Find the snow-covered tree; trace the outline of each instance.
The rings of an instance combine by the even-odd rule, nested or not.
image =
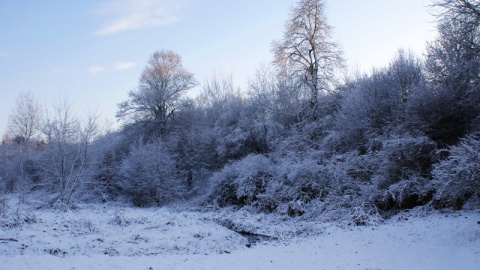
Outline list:
[[[274,63],[278,69],[280,76],[293,76],[297,82],[296,91],[300,91],[302,87],[308,88],[309,115],[315,119],[318,109],[318,99],[320,94],[333,90],[333,85],[336,81],[337,75],[337,71],[344,66],[344,62],[340,48],[338,44],[332,40],[332,27],[328,25],[325,13],[325,4],[323,0],[300,0],[292,10],[290,19],[287,23],[283,39],[273,43]]]
[[[117,117],[123,119],[130,119],[134,122],[147,124],[149,129],[153,131],[156,135],[164,134],[167,130],[167,124],[174,114],[178,104],[179,98],[185,91],[190,89],[197,84],[193,74],[188,71],[182,66],[181,57],[177,54],[171,51],[157,51],[152,55],[139,80],[138,88],[129,92],[129,100],[123,102],[118,105]]]

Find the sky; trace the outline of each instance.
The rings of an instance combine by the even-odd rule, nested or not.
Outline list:
[[[142,71],[151,55],[158,50],[171,50],[181,55],[184,68],[194,73],[200,85],[186,94],[194,96],[201,90],[202,83],[217,73],[232,74],[235,86],[245,89],[259,67],[272,61],[271,42],[282,38],[285,24],[289,17],[289,11],[297,0],[91,0],[73,1],[1,0],[0,5],[0,136],[6,133],[8,120],[20,92],[30,91],[48,108],[56,100],[67,98],[79,116],[93,110],[101,112],[103,118],[114,122],[117,104],[128,98],[128,92],[135,89]],[[327,0],[326,12],[328,23],[334,27],[333,38],[341,45],[350,71],[368,72],[374,67],[386,66],[400,48],[409,49],[421,56],[424,52],[426,42],[435,38],[435,23],[428,8],[432,0]]]

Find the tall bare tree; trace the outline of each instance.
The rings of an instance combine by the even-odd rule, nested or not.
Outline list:
[[[283,39],[273,43],[274,63],[279,70],[281,74],[285,76],[292,75],[296,77],[300,83],[300,86],[306,86],[309,91],[309,104],[312,116],[315,117],[318,109],[318,103],[319,93],[331,91],[335,81],[336,73],[339,68],[343,68],[344,62],[341,49],[338,44],[331,39],[332,33],[332,27],[328,25],[325,13],[325,4],[323,0],[300,0],[291,12],[291,18],[287,22]]]
[[[129,118],[135,122],[140,122],[155,125],[155,129],[161,133],[165,132],[168,121],[173,115],[177,107],[180,95],[185,91],[193,87],[197,84],[193,74],[183,68],[180,56],[172,51],[157,51],[152,55],[139,80],[138,89],[129,92],[129,100],[119,104],[119,109],[117,113],[117,117],[122,118]]]
[[[13,139],[12,149],[15,154],[15,159],[11,161],[15,164],[12,175],[15,179],[15,187],[18,193],[19,198],[17,206],[16,217],[16,221],[20,226],[26,218],[26,213],[23,208],[27,195],[33,186],[32,175],[28,172],[32,170],[31,157],[34,150],[33,144],[31,144],[31,140],[39,131],[42,118],[42,111],[41,106],[37,99],[32,92],[21,92],[16,99],[16,104],[9,117],[9,122],[7,136]]]

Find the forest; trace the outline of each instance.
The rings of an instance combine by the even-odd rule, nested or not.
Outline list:
[[[333,28],[328,24],[324,0],[300,0],[292,9],[282,37],[272,42],[271,52],[276,60],[259,68],[245,89],[238,89],[229,75],[217,74],[200,85],[194,75],[183,67],[181,56],[169,49],[161,49],[151,54],[139,79],[137,88],[128,93],[128,99],[118,104],[116,117],[122,125],[116,130],[104,126],[99,113],[94,111],[83,117],[77,116],[67,98],[45,106],[31,91],[19,94],[0,146],[0,215],[4,221],[21,225],[31,218],[27,205],[51,209],[74,209],[78,203],[104,204],[113,202],[138,207],[156,207],[178,205],[208,209],[230,208],[290,217],[320,217],[327,221],[349,216],[356,225],[369,225],[373,216],[389,217],[392,213],[421,206],[443,209],[479,208],[480,194],[480,2],[471,0],[436,0],[429,9],[436,17],[437,37],[427,45],[425,56],[415,55],[406,48],[399,48],[387,66],[376,68],[365,74],[352,74],[347,71],[341,47],[335,40]],[[201,85],[201,93],[193,98],[187,94],[191,88]],[[15,205],[9,204],[9,195],[17,198]]]

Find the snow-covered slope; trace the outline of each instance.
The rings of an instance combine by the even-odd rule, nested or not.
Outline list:
[[[241,269],[480,269],[480,211],[468,211],[445,213],[433,213],[423,216],[403,214],[395,217],[378,226],[343,226],[288,219],[280,221],[267,215],[242,214],[230,216],[224,213],[175,211],[167,208],[137,209],[113,207],[85,206],[80,210],[65,212],[45,210],[35,212],[37,222],[19,227],[2,227],[0,231],[0,269]],[[251,244],[252,240],[232,230],[244,230],[269,235],[272,239]]]

